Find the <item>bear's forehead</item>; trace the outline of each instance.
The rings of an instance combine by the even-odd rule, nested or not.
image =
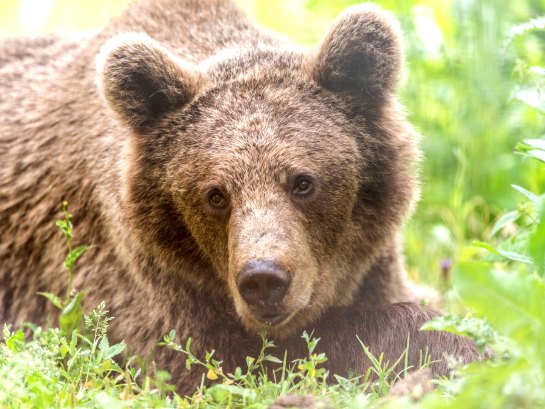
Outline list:
[[[307,123],[295,120],[278,119],[275,114],[249,111],[232,115],[228,122],[224,117],[219,123],[204,120],[183,132],[183,142],[178,145],[177,154],[170,164],[175,179],[185,190],[191,186],[199,191],[205,190],[211,183],[223,187],[230,193],[261,190],[282,189],[294,176],[302,174],[311,175],[324,183],[337,183],[330,178],[338,178],[339,172],[343,174],[351,174],[353,170],[359,168],[361,159],[355,136],[350,128],[339,126],[333,121],[318,120]],[[324,126],[315,126],[322,122]]]
[[[304,54],[302,50],[293,46],[281,46],[277,47],[269,46],[263,46],[252,49],[230,48],[224,50],[201,63],[201,68],[209,79],[219,82],[225,82],[234,81],[241,78],[257,74],[261,76],[273,75],[281,78],[290,75],[296,74],[300,72],[304,58]]]
[[[344,155],[351,151],[356,153],[357,149],[356,136],[350,126],[340,126],[326,117],[313,118],[311,114],[302,113],[278,114],[271,112],[249,110],[235,114],[230,118],[225,118],[211,126],[196,126],[193,136],[198,135],[200,142],[196,145],[209,156],[215,158],[226,158],[233,157],[243,161],[253,162],[267,159],[267,163],[280,163],[294,161],[312,161],[320,158],[333,160]]]
[[[233,127],[225,126],[214,129],[204,129],[199,133],[200,143],[192,145],[192,149],[182,148],[182,152],[175,165],[179,170],[188,184],[203,183],[203,189],[213,182],[224,187],[230,192],[268,188],[275,186],[280,188],[296,175],[307,174],[325,182],[341,173],[352,173],[348,170],[358,168],[361,160],[357,144],[353,136],[338,129],[310,129],[306,127],[300,127],[298,123],[288,124],[276,123],[257,113],[250,113],[238,119],[237,125]]]
[[[362,138],[365,132],[360,123],[353,122],[326,93],[317,92],[312,84],[302,83],[290,78],[285,78],[280,82],[272,83],[265,78],[252,78],[222,84],[206,92],[195,101],[194,108],[198,113],[189,124],[184,124],[180,134],[182,150],[188,153],[190,158],[208,158],[211,163],[230,163],[235,161],[247,168],[251,168],[255,163],[264,162],[262,167],[285,167],[292,163],[335,162],[358,154],[357,140]]]
[[[350,119],[348,109],[336,98],[312,84],[293,77],[273,78],[251,77],[231,82],[217,84],[200,95],[194,103],[193,108],[199,113],[192,121],[191,125],[221,137],[225,135],[232,137],[237,134],[262,135],[275,134],[275,138],[280,139],[292,137],[298,138],[306,133],[320,135],[351,134],[355,138],[359,132],[355,127],[362,127]]]

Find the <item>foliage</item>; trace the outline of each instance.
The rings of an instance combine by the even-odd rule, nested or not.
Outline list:
[[[130,365],[130,361],[123,370],[114,360],[125,350],[125,343],[110,345],[107,335],[108,324],[114,318],[110,318],[103,302],[87,315],[83,315],[83,292],[72,292],[72,279],[76,261],[90,246],[72,247],[73,233],[72,216],[68,209],[68,204],[63,202],[64,218],[56,223],[64,235],[68,246],[68,252],[64,264],[68,272],[68,289],[64,299],[52,293],[41,293],[60,311],[58,328],[42,328],[30,323],[23,324],[22,328],[13,332],[7,324],[3,330],[3,340],[0,346],[0,408],[34,408],[75,407],[98,408],[133,407],[137,408],[160,407],[176,407],[166,393],[173,389],[164,383],[165,373],[160,373],[153,379],[142,375],[140,370]],[[163,390],[154,389],[151,385],[157,385]]]
[[[487,252],[462,261],[456,266],[453,276],[453,286],[466,307],[476,316],[450,316],[437,318],[424,326],[428,329],[445,330],[470,336],[483,348],[487,343],[495,350],[496,356],[492,363],[470,365],[457,380],[442,383],[438,392],[424,399],[417,407],[478,408],[536,408],[545,406],[545,351],[542,345],[545,334],[545,191],[533,192],[514,184],[513,189],[526,199],[518,208],[501,215],[491,229],[491,239],[495,244],[479,242],[473,243]],[[516,146],[516,153],[545,163],[545,138],[525,140]],[[533,69],[541,75],[545,75],[545,71]],[[542,109],[537,105],[533,104],[535,109]]]
[[[129,364],[124,368],[120,367],[115,360],[125,349],[124,343],[110,345],[106,333],[108,322],[112,319],[107,317],[105,306],[101,304],[82,320],[84,334],[75,329],[70,336],[58,328],[43,329],[30,324],[25,325],[31,334],[30,340],[21,329],[12,332],[8,326],[4,327],[3,340],[0,346],[0,407],[37,409],[44,408],[130,408],[176,407],[173,399],[167,396],[168,386],[164,383],[165,375],[160,373],[154,378],[143,376],[142,372]]]
[[[64,200],[63,207],[64,218],[56,222],[57,227],[61,230],[66,240],[68,248],[68,253],[64,261],[64,265],[68,272],[68,283],[67,290],[64,300],[54,294],[47,292],[40,292],[39,294],[45,297],[56,307],[61,311],[59,318],[59,327],[64,334],[69,335],[76,329],[80,329],[83,316],[83,305],[82,307],[83,292],[78,292],[74,293],[72,288],[74,268],[76,261],[87,251],[92,247],[84,245],[73,248],[73,232],[72,215],[68,210],[68,203]]]
[[[172,330],[159,345],[168,347],[183,354],[186,358],[186,369],[191,369],[195,364],[206,370],[202,383],[192,396],[179,399],[178,404],[184,408],[266,408],[281,396],[292,394],[313,396],[316,400],[316,404],[333,405],[340,408],[363,408],[376,401],[387,393],[395,380],[402,378],[409,367],[407,362],[409,343],[396,362],[391,363],[383,361],[383,355],[375,357],[361,341],[362,351],[369,359],[371,366],[365,373],[345,378],[335,374],[331,374],[321,366],[328,360],[324,353],[317,354],[314,351],[320,340],[305,332],[301,335],[307,345],[308,356],[288,362],[285,355],[282,361],[267,352],[276,345],[268,340],[265,333],[261,333],[263,345],[260,354],[255,358],[247,356],[246,361],[246,370],[239,367],[232,373],[225,373],[222,368],[222,362],[213,359],[214,351],[207,353],[203,361],[191,353],[191,337],[187,340],[184,347],[174,341],[176,331]],[[419,368],[426,368],[431,362],[427,355],[423,355]],[[404,370],[394,376],[394,369],[400,362],[404,362]],[[269,368],[268,363],[280,365],[277,369]],[[335,383],[330,383],[330,376],[334,376]],[[209,385],[205,384],[204,377],[210,381]]]
[[[541,342],[545,335],[545,277],[543,273],[543,248],[545,215],[542,211],[545,195],[541,195],[537,205],[541,209],[534,219],[518,226],[515,234],[501,241],[499,245],[510,250],[501,251],[490,245],[484,246],[489,253],[487,261],[469,260],[460,263],[454,271],[454,287],[465,305],[474,313],[485,320],[474,317],[441,317],[425,325],[429,329],[441,329],[472,336],[480,346],[488,344],[494,348],[496,356],[492,363],[470,365],[457,380],[442,383],[438,392],[426,398],[416,407],[477,408],[536,408],[545,406],[545,352]],[[528,254],[518,254],[522,250]],[[532,244],[539,243],[539,247]]]
[[[174,349],[186,356],[186,367],[189,371],[193,365],[197,365],[205,368],[207,380],[212,381],[208,387],[203,383],[191,397],[187,397],[179,403],[181,407],[193,407],[266,408],[278,397],[296,391],[303,394],[308,393],[318,396],[327,396],[332,397],[335,393],[335,388],[331,389],[327,387],[326,380],[328,375],[327,371],[319,366],[327,360],[324,354],[314,354],[314,350],[319,340],[313,339],[305,332],[303,336],[309,352],[308,357],[289,363],[285,359],[282,361],[267,352],[274,347],[274,343],[267,340],[264,333],[261,333],[263,344],[260,354],[256,358],[246,357],[246,370],[239,367],[232,373],[224,373],[220,361],[213,359],[214,351],[207,353],[203,361],[193,355],[190,350],[191,338],[188,339],[184,347],[174,342],[175,332],[171,330],[170,335],[166,335],[160,345]],[[279,372],[267,372],[267,363],[282,365]]]

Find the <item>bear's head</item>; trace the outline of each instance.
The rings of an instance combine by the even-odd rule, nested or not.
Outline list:
[[[418,190],[413,168],[417,158],[416,135],[408,125],[394,95],[402,61],[399,31],[395,19],[375,6],[365,5],[350,8],[341,14],[319,46],[311,51],[280,45],[265,45],[252,49],[229,49],[194,66],[182,60],[172,51],[143,34],[122,34],[107,43],[98,58],[98,83],[103,96],[130,137],[130,157],[126,183],[125,211],[130,214],[131,228],[143,247],[169,274],[191,276],[189,260],[201,260],[215,278],[219,278],[245,326],[253,331],[267,325],[276,337],[294,333],[330,306],[349,304],[373,261],[394,240],[415,199]],[[206,286],[206,268],[191,278]]]

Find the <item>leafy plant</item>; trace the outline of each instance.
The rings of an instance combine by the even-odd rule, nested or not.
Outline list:
[[[275,347],[274,343],[266,339],[265,333],[261,333],[262,347],[258,357],[246,357],[246,368],[237,367],[233,373],[225,373],[222,368],[222,362],[213,358],[214,350],[205,354],[204,361],[198,358],[190,351],[192,339],[187,340],[184,347],[174,341],[176,335],[174,330],[167,334],[159,345],[168,347],[185,355],[186,359],[186,367],[189,371],[195,364],[206,369],[205,377],[212,383],[208,387],[203,379],[200,386],[192,397],[186,398],[182,407],[191,407],[191,405],[204,405],[235,408],[258,407],[266,407],[279,396],[295,392],[302,394],[311,393],[317,394],[328,389],[326,383],[328,372],[319,366],[327,360],[324,354],[315,354],[314,350],[319,340],[304,332],[302,337],[306,343],[308,351],[308,357],[296,360],[291,363],[287,363],[285,355],[283,361],[268,352]],[[279,370],[273,371],[268,370],[269,362],[280,366]]]
[[[75,329],[80,329],[83,318],[83,310],[82,301],[84,296],[83,292],[73,292],[73,276],[76,261],[92,246],[84,245],[73,248],[73,232],[72,215],[68,209],[68,204],[65,200],[62,205],[63,207],[64,218],[56,222],[57,227],[61,230],[65,238],[68,248],[68,253],[64,261],[64,265],[68,273],[68,284],[65,297],[62,300],[58,295],[47,292],[40,292],[39,294],[45,297],[56,307],[62,311],[59,317],[59,328],[66,334],[71,334]]]
[[[493,362],[472,364],[454,381],[441,383],[440,389],[443,395],[437,393],[425,399],[419,407],[439,407],[536,408],[545,406],[545,350],[541,342],[545,337],[545,277],[544,273],[545,241],[545,194],[541,192],[532,192],[515,184],[514,189],[524,197],[525,201],[515,210],[510,211],[501,216],[492,228],[491,237],[497,244],[474,242],[476,246],[487,251],[484,255],[458,262],[453,274],[453,285],[463,303],[475,316],[450,316],[437,318],[425,325],[425,329],[438,329],[471,336],[482,349],[489,344],[497,352]],[[515,151],[522,156],[544,162],[545,139],[530,139],[518,144]]]
[[[68,272],[68,288],[64,298],[51,293],[40,293],[61,311],[58,328],[42,328],[30,323],[22,324],[24,328],[13,331],[6,324],[3,330],[3,340],[0,344],[0,407],[11,408],[62,408],[66,407],[97,408],[120,408],[177,407],[167,393],[172,392],[172,387],[165,382],[164,372],[159,372],[154,379],[142,374],[141,370],[128,364],[124,369],[115,361],[125,349],[124,342],[111,345],[107,336],[108,323],[114,318],[110,318],[103,302],[88,315],[84,315],[82,306],[83,292],[73,292],[72,281],[76,261],[91,247],[87,246],[72,247],[73,233],[72,216],[68,210],[68,204],[63,202],[64,219],[57,222],[57,226],[61,229],[67,242],[68,254],[65,259],[65,266]],[[26,338],[24,327],[31,334]]]

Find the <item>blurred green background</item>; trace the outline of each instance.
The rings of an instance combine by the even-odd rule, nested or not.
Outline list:
[[[442,286],[441,262],[459,259],[461,251],[471,251],[464,245],[474,240],[487,240],[491,224],[507,209],[514,208],[521,199],[510,187],[512,183],[540,192],[545,184],[545,171],[535,163],[527,162],[512,153],[514,145],[523,139],[541,137],[544,132],[544,123],[540,113],[521,101],[532,104],[541,88],[529,67],[544,64],[544,41],[543,21],[536,21],[534,26],[542,28],[517,37],[517,26],[545,13],[545,0],[378,0],[380,4],[398,17],[405,32],[407,67],[400,94],[411,120],[424,136],[421,142],[425,157],[422,167],[422,199],[414,217],[407,227],[405,238],[409,271],[414,278]],[[124,0],[21,0],[0,0],[0,36],[43,33],[50,31],[79,31],[96,29],[106,22],[109,16],[119,13],[128,2]],[[239,0],[242,5],[254,19],[263,25],[286,34],[298,43],[310,46],[316,44],[335,16],[346,7],[357,2],[350,0]]]

